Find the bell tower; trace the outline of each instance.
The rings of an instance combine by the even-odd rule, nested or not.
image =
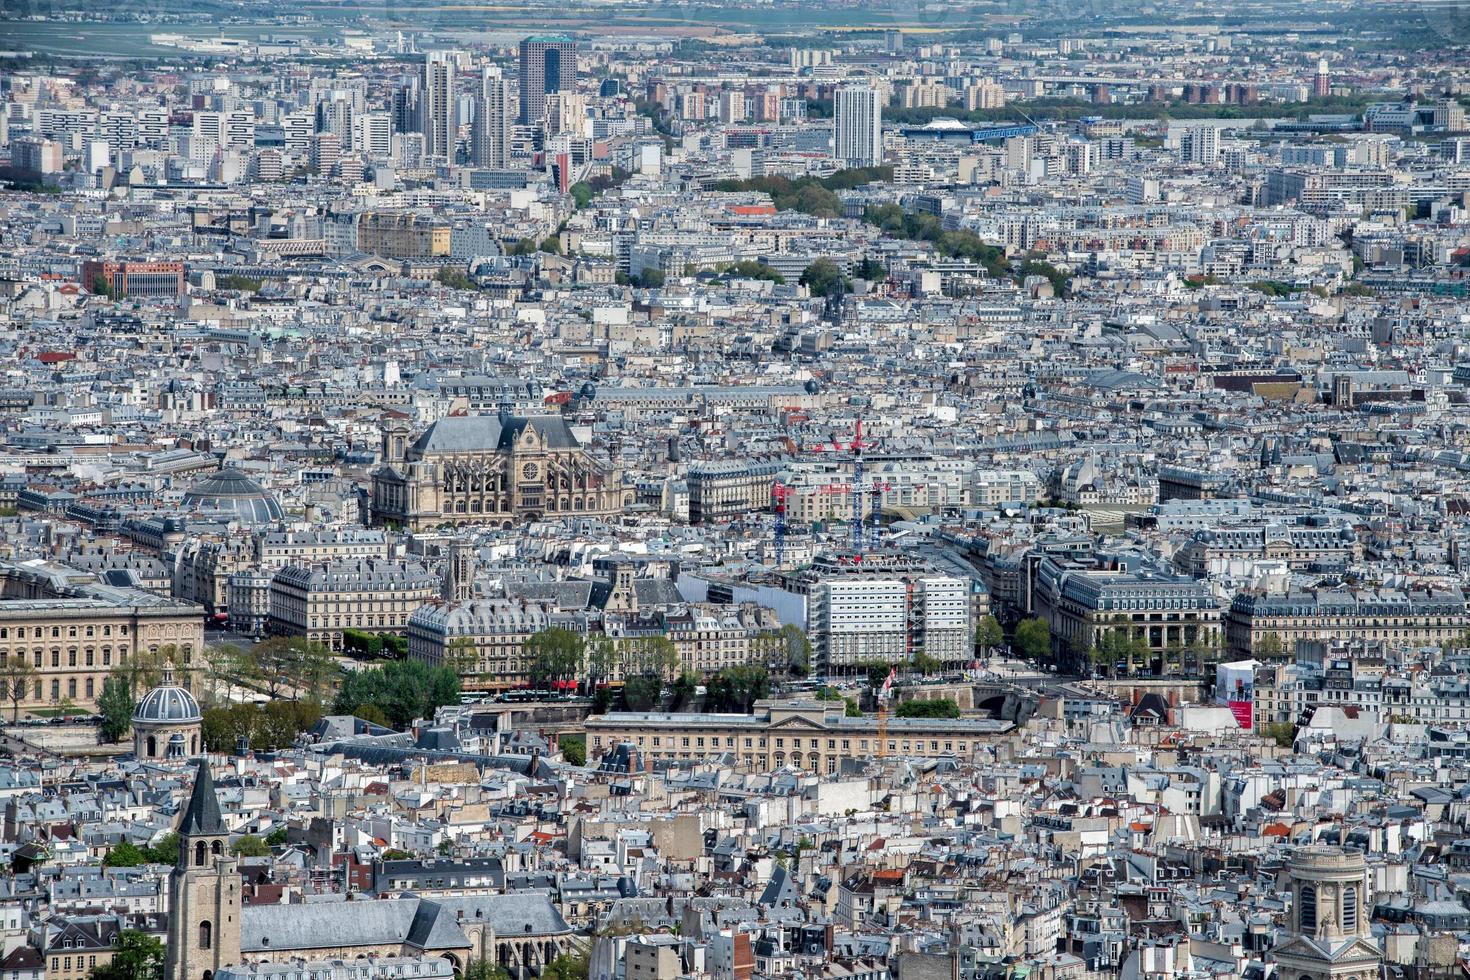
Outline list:
[[[210,980],[221,967],[241,963],[241,882],[236,859],[228,853],[228,835],[206,758],[200,760],[184,818],[179,826],[180,856],[169,880],[170,909],[165,980]]]
[[[1278,975],[1289,980],[1373,980],[1378,977],[1383,955],[1372,937],[1370,926],[1370,900],[1371,876],[1362,852],[1326,844],[1299,847],[1286,867],[1292,904],[1285,940],[1270,953],[1278,965]]]

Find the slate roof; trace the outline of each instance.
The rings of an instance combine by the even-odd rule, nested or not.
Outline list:
[[[549,449],[578,449],[580,445],[563,418],[554,415],[522,417],[511,417],[503,421],[496,415],[447,416],[432,424],[412,445],[409,456],[415,459],[428,455],[491,452],[507,449],[528,427],[533,427]]]
[[[212,775],[206,762],[201,760],[198,764],[196,777],[185,814],[178,831],[181,836],[221,836],[229,833],[222,817]]]

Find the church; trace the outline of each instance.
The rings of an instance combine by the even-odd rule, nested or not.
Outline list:
[[[229,837],[207,761],[201,759],[181,824],[178,862],[169,880],[170,915],[164,980],[210,980],[226,966],[278,962],[298,957],[313,960],[392,956],[429,957],[447,959],[458,975],[473,961],[484,960],[500,966],[515,980],[533,977],[560,954],[579,945],[573,931],[544,892],[423,898],[410,894],[373,900],[363,898],[281,905],[243,905],[241,869],[229,850]]]
[[[400,424],[390,425],[383,434],[381,466],[372,473],[371,523],[420,532],[444,524],[479,524],[507,528],[529,521],[565,517],[615,517],[630,502],[632,491],[623,489],[621,472],[593,458],[561,415],[517,416],[504,412],[494,415],[449,416],[434,423],[410,444],[408,429]]]

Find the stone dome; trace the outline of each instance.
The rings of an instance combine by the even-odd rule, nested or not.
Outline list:
[[[283,510],[278,500],[258,483],[237,468],[227,467],[194,482],[183,496],[184,508],[213,514],[223,520],[233,520],[250,525],[270,524],[283,518]]]
[[[133,724],[169,724],[198,722],[202,720],[202,714],[196,699],[187,689],[174,685],[171,666],[166,668],[160,685],[149,691],[135,708],[132,718]]]

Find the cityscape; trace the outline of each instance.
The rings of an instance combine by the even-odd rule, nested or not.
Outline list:
[[[1470,4],[1463,0],[1183,0],[909,0],[494,3],[188,0],[112,7],[73,0],[3,0],[0,30],[0,980],[1465,980],[1470,974]]]

